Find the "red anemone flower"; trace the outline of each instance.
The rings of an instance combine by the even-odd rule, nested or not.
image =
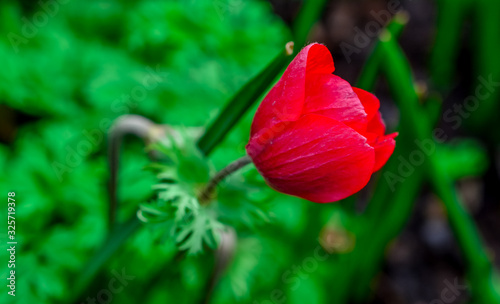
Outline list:
[[[281,78],[264,99],[256,112],[251,128],[250,140],[246,147],[248,154],[259,171],[271,187],[278,191],[303,198],[315,202],[322,203],[338,201],[359,191],[367,184],[373,172],[378,170],[385,164],[395,148],[395,133],[385,135],[385,126],[379,111],[379,101],[373,94],[351,86],[348,82],[333,74],[334,64],[330,53],[324,45],[315,43],[305,46],[289,65]]]

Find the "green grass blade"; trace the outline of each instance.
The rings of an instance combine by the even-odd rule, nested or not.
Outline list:
[[[198,147],[203,153],[207,155],[223,140],[225,136],[245,113],[267,89],[276,77],[290,61],[293,50],[293,44],[289,42],[285,47],[266,68],[253,78],[237,92],[207,130],[198,143]]]

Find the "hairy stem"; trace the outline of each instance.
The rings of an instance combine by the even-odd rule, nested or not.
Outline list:
[[[251,158],[247,155],[231,163],[226,167],[220,171],[212,178],[204,189],[200,193],[199,197],[198,197],[201,204],[205,204],[209,202],[213,198],[213,194],[216,187],[219,183],[229,175],[235,172],[250,163],[251,163]]]
[[[117,182],[119,166],[119,156],[121,146],[124,136],[131,134],[139,137],[147,143],[159,137],[163,134],[163,130],[161,126],[157,125],[150,120],[142,116],[136,115],[124,115],[117,119],[112,126],[109,132],[108,145],[108,154],[110,175],[108,197],[109,195],[109,220],[108,225],[110,230],[113,226],[116,218],[117,200]]]

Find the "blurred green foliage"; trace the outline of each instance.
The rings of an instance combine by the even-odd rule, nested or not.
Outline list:
[[[62,303],[96,297],[121,272],[131,276],[122,291],[111,294],[115,303],[200,303],[206,295],[215,265],[215,254],[210,249],[196,255],[204,245],[216,245],[217,233],[206,235],[205,223],[216,231],[223,225],[234,227],[238,236],[235,253],[230,265],[211,294],[211,303],[268,303],[286,298],[286,303],[343,303],[354,300],[363,303],[388,244],[403,228],[426,176],[435,174],[441,178],[430,180],[447,208],[466,259],[472,269],[473,291],[483,294],[482,304],[494,298],[488,277],[477,277],[492,270],[483,253],[477,232],[461,206],[452,184],[455,179],[483,174],[489,163],[483,148],[474,141],[459,141],[436,145],[436,152],[392,193],[381,177],[386,172],[397,172],[398,156],[406,157],[416,149],[413,139],[434,140],[430,132],[439,118],[440,97],[420,100],[415,92],[409,65],[396,41],[407,20],[395,19],[378,42],[366,64],[358,85],[372,89],[380,73],[388,79],[393,97],[400,109],[402,118],[396,156],[376,178],[374,194],[365,213],[355,212],[355,198],[350,198],[340,204],[320,205],[280,194],[270,189],[256,170],[250,167],[235,174],[222,184],[216,201],[201,213],[191,199],[178,200],[207,180],[209,174],[244,155],[252,117],[257,105],[245,99],[245,107],[251,107],[206,160],[193,146],[186,155],[183,151],[162,150],[174,162],[168,165],[149,162],[142,143],[131,139],[125,144],[120,168],[118,223],[128,222],[140,210],[143,222],[159,221],[154,225],[127,226],[121,235],[126,242],[120,248],[121,240],[107,239],[107,190],[106,134],[113,120],[121,115],[132,113],[146,116],[158,123],[180,126],[206,126],[217,117],[229,99],[229,110],[238,112],[231,120],[243,113],[235,104],[239,99],[231,99],[246,82],[270,65],[292,36],[302,42],[326,0],[308,1],[291,32],[272,12],[269,3],[257,0],[97,1],[73,1],[49,7],[36,2],[5,0],[0,5],[0,100],[1,118],[14,117],[22,124],[13,138],[0,145],[0,192],[17,191],[17,303]],[[441,0],[438,26],[448,37],[438,37],[431,61],[432,85],[444,95],[452,84],[455,53],[448,55],[458,42],[460,30],[449,25],[462,22],[468,8],[488,10],[485,0],[474,6],[471,1],[464,0],[452,10],[446,10],[454,1]],[[484,77],[490,72],[484,59],[494,48],[495,22],[492,13],[479,24],[478,42],[483,51],[477,60]],[[88,263],[103,244],[118,248],[95,276]],[[499,104],[493,93],[484,114],[474,114],[486,122]],[[174,216],[185,221],[187,234],[176,225]],[[13,298],[1,292],[1,303],[11,303]],[[176,179],[190,183],[173,187],[170,181]],[[42,11],[49,15],[43,23],[40,18]],[[336,242],[324,244],[330,234]],[[75,285],[83,277],[83,289]],[[3,278],[7,273],[7,267],[1,266]]]
[[[52,8],[54,14],[41,24],[33,19],[45,9],[34,2],[3,1],[0,5],[2,34],[0,38],[0,102],[5,113],[20,116],[22,112],[33,119],[18,130],[13,145],[0,145],[0,188],[2,192],[15,191],[18,200],[17,229],[17,300],[21,303],[52,303],[72,298],[72,284],[92,254],[105,239],[107,211],[106,185],[108,176],[106,161],[105,137],[111,122],[120,115],[131,113],[144,115],[160,123],[189,126],[206,125],[229,97],[250,78],[270,62],[287,40],[289,33],[281,21],[272,14],[269,4],[259,1],[71,1]],[[141,230],[107,266],[95,285],[106,284],[111,270],[124,268],[136,277],[132,285],[114,298],[118,303],[135,303],[140,298],[146,303],[156,303],[161,299],[178,299],[178,303],[194,301],[188,291],[202,288],[205,274],[210,272],[204,258],[185,259],[181,268],[169,264],[176,249],[168,242],[156,245],[152,231]],[[118,217],[122,221],[135,214],[139,203],[147,201],[153,194],[154,175],[142,169],[148,162],[140,142],[132,140],[127,143],[123,153],[119,181],[120,207]],[[18,45],[12,45],[13,39],[9,32],[24,38]],[[215,163],[224,164],[229,156],[214,156]],[[12,298],[3,292],[0,297],[1,303],[9,303]],[[183,279],[168,288],[169,281],[180,274]],[[8,269],[2,266],[2,277]]]

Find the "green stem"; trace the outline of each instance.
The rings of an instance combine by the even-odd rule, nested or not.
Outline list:
[[[381,35],[378,40],[368,59],[365,63],[357,83],[358,87],[368,91],[372,91],[379,76],[380,67],[381,63],[385,60],[383,52],[381,48],[381,40],[393,39],[397,40],[400,36],[409,20],[408,12],[401,11],[394,16],[386,27],[386,30],[381,32]]]
[[[495,270],[487,254],[476,226],[472,218],[464,208],[458,197],[451,179],[439,167],[438,161],[435,157],[431,157],[432,166],[431,164],[432,171],[429,175],[436,193],[441,199],[446,209],[450,225],[454,233],[467,265],[468,271],[469,282],[471,286],[473,296],[481,303],[500,303],[500,286],[495,286],[494,277],[498,275]]]
[[[305,0],[301,10],[298,15],[292,27],[293,36],[296,43],[296,54],[305,46],[310,31],[313,26],[317,21],[321,15],[325,7],[328,2],[327,0]]]
[[[448,220],[462,252],[468,268],[469,279],[473,294],[483,303],[500,303],[500,296],[492,281],[494,270],[481,241],[480,235],[472,219],[464,209],[459,201],[451,180],[439,165],[437,157],[434,153],[430,153],[426,162],[421,168],[426,170],[426,174],[430,179],[437,194],[441,198],[448,213]],[[382,44],[384,48],[386,57],[391,64],[384,65],[384,73],[388,80],[390,87],[397,88],[395,97],[401,112],[401,118],[406,117],[405,122],[412,126],[413,138],[421,142],[425,140],[433,140],[432,133],[432,122],[428,122],[426,114],[419,105],[417,96],[413,89],[411,71],[410,67],[400,47],[396,42],[392,40]]]
[[[500,110],[500,91],[497,86],[486,96],[482,98],[477,95],[477,87],[484,85],[485,79],[491,79],[495,82],[500,81],[500,59],[497,52],[500,48],[500,20],[498,13],[500,10],[500,1],[480,0],[472,1],[474,15],[473,30],[471,34],[471,48],[473,47],[472,55],[473,59],[472,66],[474,67],[473,74],[475,81],[472,88],[476,90],[473,94],[480,99],[480,106],[475,110],[470,112],[470,117],[465,120],[465,126],[471,130],[480,137],[487,141],[499,143],[500,138],[499,132],[491,132],[492,126],[498,127],[498,113]]]
[[[83,300],[84,293],[101,268],[104,263],[120,248],[122,244],[140,228],[141,224],[137,217],[133,217],[131,220],[123,224],[115,226],[114,230],[110,232],[106,240],[103,245],[89,261],[86,266],[79,275],[74,285],[74,289],[72,294],[75,297],[67,303],[73,303],[79,300]]]
[[[110,177],[108,193],[109,203],[109,212],[108,227],[111,231],[115,223],[117,206],[117,187],[119,164],[119,160],[120,150],[124,137],[129,134],[138,136],[146,143],[153,141],[164,133],[164,130],[160,126],[155,124],[150,120],[144,117],[137,115],[125,115],[118,118],[110,128],[108,140],[108,158]]]
[[[471,0],[437,0],[437,14],[436,36],[430,59],[430,63],[429,67],[431,74],[431,79],[434,86],[438,89],[442,91],[450,89],[450,85],[455,74],[456,64],[460,48],[460,40],[466,16],[471,10]]]

